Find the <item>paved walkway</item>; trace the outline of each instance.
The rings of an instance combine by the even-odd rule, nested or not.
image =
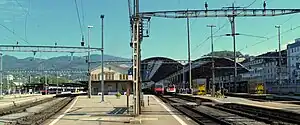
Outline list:
[[[128,125],[126,124],[136,123],[144,125],[193,125],[192,121],[189,121],[179,113],[172,110],[172,109],[161,102],[154,96],[149,96],[149,106],[148,103],[148,96],[146,95],[144,96],[145,102],[145,107],[142,108],[142,114],[138,117],[135,118],[128,115],[126,115],[126,111],[121,108],[126,106],[126,96],[121,96],[119,100],[114,96],[107,96],[106,94],[104,103],[100,103],[100,96],[94,96],[90,99],[85,96],[79,96],[64,109],[55,116],[54,116],[44,123],[46,125]],[[119,113],[124,113],[125,114],[116,114]],[[132,98],[130,96],[130,101]]]

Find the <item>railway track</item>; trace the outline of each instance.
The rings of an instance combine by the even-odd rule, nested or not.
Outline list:
[[[194,99],[188,99],[188,101],[178,98],[174,96],[161,96],[159,97],[163,100],[168,100],[164,102],[166,102],[172,106],[198,123],[202,125],[211,124],[231,125],[254,125],[252,124],[259,125],[266,125],[267,123],[252,119],[232,113],[217,109],[208,106],[202,105],[198,105],[195,103],[189,101]]]
[[[266,109],[252,106],[241,105],[235,104],[226,104],[218,106],[215,107],[229,110],[244,112],[242,113],[246,114],[252,114],[256,116],[258,118],[265,119],[271,121],[273,121],[273,124],[289,125],[293,124],[298,125],[300,124],[300,117],[298,114],[294,114],[290,112],[287,112],[275,109],[274,110],[270,109]]]
[[[174,108],[176,109],[193,120],[197,123],[201,125],[231,125],[231,124],[225,121],[216,119],[217,118],[211,118],[210,116],[203,114],[196,110],[188,106],[177,103],[173,100],[170,99],[163,96],[158,95],[157,97],[158,97],[164,102],[170,105]]]
[[[38,125],[40,124],[53,115],[59,111],[71,102],[74,98],[74,96],[68,95],[64,95],[64,96],[47,99],[39,102],[35,102],[34,104],[28,104],[20,106],[16,109],[12,107],[11,107],[9,112],[9,109],[5,109],[6,112],[1,114],[0,119],[0,124],[2,123],[6,125]]]

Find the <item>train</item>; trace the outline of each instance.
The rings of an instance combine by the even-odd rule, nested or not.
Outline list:
[[[153,94],[175,94],[177,92],[176,85],[172,84],[170,84],[165,86],[164,84],[160,83],[155,83],[151,85],[151,90]]]
[[[45,86],[43,90],[41,90],[42,95],[45,95],[46,93],[49,94],[56,94],[57,91],[59,94],[62,93],[74,93],[83,92],[84,88],[85,87],[63,87],[51,86],[47,86],[46,88]]]
[[[164,91],[164,85],[163,84],[159,84],[155,83],[151,85],[151,91],[155,94],[164,94],[165,89]]]
[[[174,84],[170,84],[164,88],[167,88],[165,90],[167,91],[164,93],[169,94],[175,94],[177,90],[175,85]]]

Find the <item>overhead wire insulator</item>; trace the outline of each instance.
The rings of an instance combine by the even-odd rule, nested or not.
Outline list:
[[[84,35],[82,35],[81,44],[82,47],[85,46],[84,39]]]

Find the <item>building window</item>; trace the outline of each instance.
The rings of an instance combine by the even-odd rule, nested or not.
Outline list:
[[[122,80],[122,74],[119,74],[119,80]]]
[[[92,74],[92,79],[91,77],[92,81],[95,81],[95,74]]]
[[[109,73],[105,73],[105,80],[109,80]]]
[[[111,73],[110,76],[111,76],[111,80],[114,80],[114,73]]]

